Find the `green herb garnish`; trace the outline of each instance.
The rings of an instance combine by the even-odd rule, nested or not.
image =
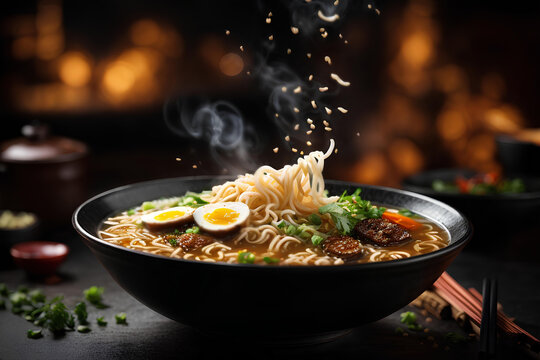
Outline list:
[[[98,308],[102,309],[107,307],[102,301],[102,295],[104,291],[103,287],[92,286],[84,291],[85,299],[90,303]]]
[[[8,289],[5,283],[0,283],[0,295],[4,297],[8,297],[9,293]]]
[[[46,296],[38,289],[36,289],[31,291],[28,293],[28,297],[32,303],[44,303],[46,300]]]
[[[156,208],[155,207],[155,206],[152,202],[146,201],[148,202],[143,202],[141,206],[142,210],[144,211],[152,209]]]
[[[98,325],[101,326],[107,326],[108,322],[106,320],[105,321],[103,316],[96,318],[96,320]]]
[[[263,258],[263,261],[268,264],[274,264],[279,263],[280,259],[271,257],[267,257],[267,256]]]
[[[119,313],[115,315],[116,324],[127,324],[126,315],[126,313]]]
[[[319,214],[330,214],[332,219],[334,222],[338,231],[342,234],[349,235],[352,231],[357,222],[369,218],[380,218],[386,209],[382,207],[373,206],[369,200],[362,200],[360,196],[361,189],[359,188],[352,194],[347,196],[347,191],[344,191],[337,202],[326,205],[319,208]]]
[[[81,333],[87,333],[91,331],[91,329],[87,326],[83,325],[80,325],[77,327],[77,331]]]
[[[88,324],[88,323],[87,319],[88,315],[85,302],[81,302],[77,303],[74,309],[74,312],[77,317],[79,324],[84,325]]]
[[[208,202],[202,199],[201,196],[206,195],[210,192],[204,191],[200,193],[190,192],[188,191],[183,197],[182,196],[178,202],[178,206],[182,206],[199,207],[203,205],[208,204]]]
[[[135,214],[135,209],[130,209],[127,211],[127,215],[131,215],[130,216]]]
[[[46,321],[44,326],[54,333],[58,333],[64,331],[66,327],[70,327],[70,315],[65,305],[61,302],[57,302],[49,305],[45,312]]]
[[[318,235],[314,235],[311,237],[311,241],[313,245],[317,246],[321,244],[324,240],[324,238]]]
[[[406,209],[400,209],[398,212],[398,214],[411,218],[417,218],[421,217],[419,215],[415,213],[410,210]]]
[[[246,264],[253,264],[255,261],[255,256],[253,253],[244,251],[242,251],[238,253],[238,255],[237,259],[239,263]]]
[[[200,228],[196,226],[193,226],[193,227],[186,230],[185,233],[189,233],[198,234],[200,232]]]
[[[320,225],[322,224],[322,220],[320,216],[316,214],[312,214],[308,216],[308,220],[313,224],[316,225]]]
[[[27,337],[31,339],[38,339],[42,337],[43,337],[41,329],[35,330],[29,329],[27,332]]]
[[[410,311],[406,311],[408,312],[401,313],[400,316],[400,321],[405,324],[406,324],[409,329],[411,330],[418,331],[422,329],[422,326],[417,323],[417,318],[415,313]]]

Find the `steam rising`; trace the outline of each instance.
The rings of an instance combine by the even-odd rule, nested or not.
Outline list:
[[[321,0],[312,0],[308,2],[304,0],[285,0],[290,10],[293,24],[301,29],[302,33],[310,35],[322,26],[330,26],[329,21],[337,23],[343,17],[342,14],[347,6],[347,0],[341,0],[335,4],[335,1]]]
[[[234,173],[255,170],[258,166],[254,161],[253,154],[256,148],[257,136],[253,128],[245,124],[240,111],[230,103],[223,101],[203,104],[193,111],[186,102],[177,101],[164,104],[164,111],[165,122],[169,129],[179,136],[185,138],[194,138],[207,142],[213,159],[226,169]]]

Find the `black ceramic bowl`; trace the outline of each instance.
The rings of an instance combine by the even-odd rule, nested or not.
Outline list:
[[[464,169],[439,169],[418,173],[403,180],[402,187],[406,190],[416,192],[436,199],[448,204],[464,213],[474,226],[475,232],[475,240],[470,244],[476,247],[488,243],[494,246],[506,244],[509,237],[519,229],[524,229],[528,226],[537,224],[536,219],[540,210],[540,178],[526,177],[521,176],[527,191],[523,193],[509,194],[482,195],[442,192],[438,192],[431,187],[434,180],[442,180],[446,182],[454,181],[459,175],[468,178],[474,176],[476,172]]]
[[[306,342],[327,340],[359,325],[380,319],[408,304],[432,284],[450,264],[471,237],[471,226],[459,212],[447,205],[424,196],[400,190],[334,181],[326,181],[330,194],[339,194],[346,190],[352,191],[360,185],[363,197],[381,205],[404,207],[437,221],[449,230],[451,238],[450,246],[431,253],[406,259],[385,262],[336,266],[267,266],[244,264],[211,263],[163,257],[124,248],[99,239],[96,235],[100,224],[110,215],[152,199],[181,195],[188,190],[201,191],[228,179],[217,177],[192,177],[167,179],[134,184],[111,190],[89,200],[79,207],[73,215],[73,224],[88,246],[119,285],[145,305],[159,313],[203,332],[266,342]]]

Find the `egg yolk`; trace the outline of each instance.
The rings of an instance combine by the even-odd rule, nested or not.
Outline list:
[[[211,224],[218,225],[228,225],[234,223],[238,218],[240,214],[236,211],[228,208],[217,208],[211,212],[207,213],[203,216],[206,221]]]
[[[173,210],[173,211],[164,212],[154,217],[155,220],[160,221],[165,221],[172,220],[178,218],[179,218],[185,215],[185,212],[177,210]]]

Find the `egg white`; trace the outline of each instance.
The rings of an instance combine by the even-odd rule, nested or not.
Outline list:
[[[218,236],[223,236],[236,231],[246,222],[250,214],[250,209],[246,204],[239,202],[223,202],[221,203],[217,203],[205,205],[196,209],[193,215],[195,223],[204,231]],[[225,208],[230,209],[239,213],[238,217],[233,223],[224,225],[210,223],[203,217],[207,214],[212,213],[215,209]]]
[[[188,222],[193,221],[193,214],[195,210],[194,208],[185,206],[179,206],[170,208],[164,210],[156,211],[141,216],[141,220],[146,227],[150,230],[158,230],[168,228],[170,228],[184,224]],[[160,215],[172,211],[179,211],[184,212],[184,215],[172,219],[164,220],[159,220],[155,218]]]

